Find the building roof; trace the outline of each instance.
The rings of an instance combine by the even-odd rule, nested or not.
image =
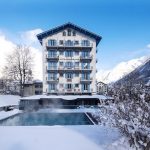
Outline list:
[[[113,99],[113,98],[108,96],[102,95],[33,95],[35,96],[24,97],[19,100],[33,100],[48,99],[56,99],[71,100],[75,100],[79,98],[85,99],[89,100],[87,99],[95,99],[104,100]]]
[[[37,35],[37,37],[41,44],[42,44],[42,39],[48,36],[58,33],[58,32],[67,28],[71,28],[80,32],[86,35],[95,39],[96,41],[96,45],[98,45],[100,41],[102,38],[102,37],[85,29],[78,26],[72,23],[68,22],[69,23],[66,23],[57,27],[54,28],[41,33]]]

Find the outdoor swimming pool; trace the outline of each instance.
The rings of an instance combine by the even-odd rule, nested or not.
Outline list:
[[[2,121],[0,121],[0,126],[38,126],[42,125],[46,126],[59,125],[93,125],[92,121],[89,119],[85,113],[22,113],[8,118]]]

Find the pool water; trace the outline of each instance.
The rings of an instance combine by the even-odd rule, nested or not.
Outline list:
[[[0,122],[0,125],[3,126],[34,126],[45,125],[49,126],[56,125],[93,125],[93,124],[90,120],[85,113],[22,113],[4,120]]]

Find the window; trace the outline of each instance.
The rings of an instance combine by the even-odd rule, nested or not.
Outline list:
[[[48,62],[48,67],[49,69],[56,68],[57,68],[57,62]]]
[[[56,84],[52,83],[53,84],[49,84],[49,90],[56,90]]]
[[[88,73],[83,73],[82,75],[82,79],[87,80],[90,78],[90,74]]]
[[[83,90],[88,90],[88,84],[83,84]]]
[[[79,86],[79,84],[75,84],[75,88],[78,88]]]
[[[72,68],[73,66],[73,62],[66,62],[65,66],[68,68]]]
[[[83,58],[88,57],[90,56],[90,52],[88,51],[83,51],[82,53],[82,57],[85,57]]]
[[[64,55],[64,51],[60,51],[59,55],[60,53],[60,55]]]
[[[57,52],[55,50],[52,50],[48,51],[48,57],[51,58],[56,57],[57,56]]]
[[[75,46],[76,45],[79,45],[79,41],[74,41]]]
[[[66,78],[68,79],[72,79],[73,78],[73,74],[71,73],[66,73]]]
[[[72,89],[72,84],[66,84],[66,88],[68,89]]]
[[[56,40],[52,39],[50,40],[48,40],[48,46],[56,46]]]
[[[73,36],[76,36],[76,31],[73,31]]]
[[[75,73],[75,77],[79,77],[79,73]]]
[[[66,30],[68,31],[68,36],[71,36],[71,29]]]
[[[90,42],[87,40],[82,40],[82,46],[90,46]]]
[[[82,63],[82,69],[90,69],[90,63]]]
[[[75,51],[75,55],[78,56],[79,55],[79,51]]]
[[[73,46],[73,41],[69,40],[68,39],[65,43],[66,46]]]
[[[68,57],[73,57],[73,52],[70,50],[69,50],[65,52],[65,56]]]
[[[63,45],[63,40],[60,40],[59,43],[61,45]]]
[[[60,66],[63,67],[63,62],[60,62]]]
[[[64,30],[63,32],[63,36],[66,36],[66,32]]]
[[[60,86],[58,87],[63,88],[64,86],[64,84],[60,84]]]
[[[79,62],[75,62],[75,67],[79,67]]]
[[[49,73],[48,76],[48,80],[56,80],[56,78],[57,74],[53,73]]]
[[[63,73],[60,73],[60,77],[63,77]]]

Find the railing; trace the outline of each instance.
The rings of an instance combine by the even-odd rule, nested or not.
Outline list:
[[[47,78],[47,81],[50,82],[58,82],[59,80],[59,78]]]
[[[48,66],[47,69],[48,71],[53,70],[58,70],[57,66]]]
[[[59,55],[47,55],[46,58],[49,59],[59,59]]]
[[[80,56],[80,60],[88,59],[92,60],[93,56],[91,55],[89,56]]]
[[[93,43],[88,42],[90,43],[77,43],[79,44],[73,43],[73,41],[69,43],[58,44],[58,43],[51,45],[50,46],[47,42],[47,47],[93,47]]]
[[[80,78],[80,82],[92,82],[92,78]]]
[[[92,66],[88,67],[84,67],[78,66],[79,67],[75,66],[69,67],[64,66],[66,67],[63,66],[62,67],[58,67],[58,70],[78,70],[82,71],[80,70],[84,71],[82,70],[86,71],[94,69],[93,68]]]
[[[49,93],[57,93],[59,91],[57,89],[51,90],[53,89],[49,89],[48,92]]]

